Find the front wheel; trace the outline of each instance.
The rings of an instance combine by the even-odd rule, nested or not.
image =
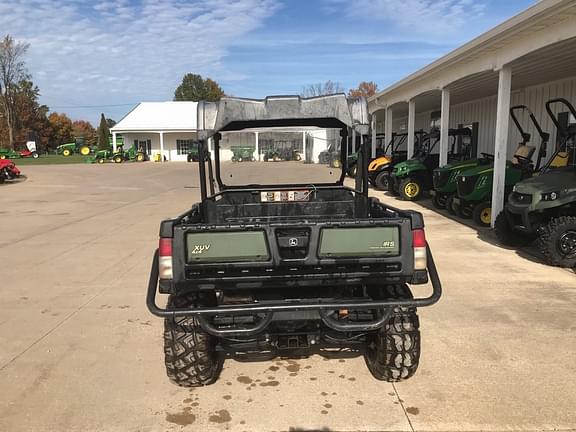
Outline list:
[[[364,356],[367,366],[371,373],[376,379],[391,382],[403,381],[414,375],[418,368],[420,355],[420,340],[419,321],[415,307],[394,307],[391,315],[387,323],[373,335],[369,336],[366,352]],[[407,285],[392,285],[384,288],[389,299],[412,299],[412,295]]]
[[[33,153],[32,151],[32,157],[35,159],[39,158],[39,154],[38,153],[34,151]]]
[[[446,195],[442,193],[436,192],[436,193],[433,197],[432,201],[433,205],[436,209],[445,209],[447,204],[447,197]]]
[[[389,173],[385,171],[383,171],[377,175],[374,182],[375,184],[376,189],[386,191],[390,191],[391,187],[391,181]]]
[[[515,231],[509,222],[507,215],[505,210],[499,214],[495,220],[494,229],[496,235],[499,242],[506,246],[523,246],[527,245],[532,242],[533,238],[528,235],[523,235],[522,233]]]
[[[195,317],[165,318],[164,341],[165,365],[168,378],[174,383],[183,387],[199,387],[214,383],[218,378],[222,369],[223,360],[216,350],[216,338],[204,332]],[[190,306],[185,298],[172,295],[168,301],[174,307],[186,307]]]
[[[563,267],[570,268],[576,266],[576,216],[563,216],[553,219],[539,230],[539,236],[537,240],[537,244],[538,248],[546,260],[548,264]]]
[[[474,206],[472,213],[472,218],[476,224],[482,227],[489,227],[491,224],[491,212],[492,210],[490,201],[484,201]]]
[[[90,153],[90,148],[87,146],[82,146],[79,151],[81,155],[86,156],[88,156]]]
[[[114,155],[113,161],[118,164],[123,162],[123,157],[119,155],[115,156]]]
[[[137,162],[143,162],[145,159],[145,155],[142,153],[138,153],[136,157]]]
[[[105,163],[105,159],[103,158],[98,158],[97,161],[99,164],[103,164]]]
[[[357,170],[357,164],[354,164],[348,168],[348,176],[353,178],[356,176]]]
[[[72,154],[71,150],[67,149],[65,149],[62,151],[62,155],[66,157],[72,156],[70,155]]]
[[[422,187],[420,183],[416,180],[408,177],[408,178],[404,179],[400,182],[399,189],[400,196],[404,200],[411,201],[415,201],[419,199],[422,193]]]

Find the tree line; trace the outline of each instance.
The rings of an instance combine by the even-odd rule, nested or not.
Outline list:
[[[98,130],[94,128],[90,122],[83,120],[71,120],[65,113],[50,112],[49,107],[39,103],[40,90],[33,82],[24,60],[30,44],[14,40],[11,36],[7,35],[0,42],[0,147],[14,149],[24,148],[27,141],[32,140],[36,141],[38,148],[46,151],[54,148],[62,143],[73,142],[75,138],[84,138],[86,143],[90,145],[98,145]],[[106,126],[110,127],[115,124],[111,119],[105,119]],[[98,147],[109,146],[107,141]]]

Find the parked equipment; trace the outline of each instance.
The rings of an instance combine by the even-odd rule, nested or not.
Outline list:
[[[529,108],[523,105],[518,105],[509,110],[514,123],[520,132],[522,139],[511,161],[506,163],[505,178],[505,196],[512,191],[513,186],[520,181],[533,175],[539,169],[542,159],[546,154],[547,145],[550,135],[542,130],[539,123]],[[483,158],[488,160],[490,164],[481,164],[476,167],[463,172],[456,176],[457,188],[457,195],[451,202],[451,210],[463,218],[471,217],[480,226],[486,227],[491,225],[492,197],[492,191],[494,167],[494,155],[482,153]],[[536,148],[528,145],[532,137],[523,130],[516,116],[516,111],[526,111],[539,134],[541,140],[537,160],[536,167],[531,161]]]
[[[556,128],[560,141],[558,150],[544,167],[539,175],[522,181],[516,184],[508,198],[504,211],[499,214],[495,222],[495,230],[499,240],[504,244],[514,246],[526,244],[536,239],[537,247],[549,264],[565,267],[576,267],[576,111],[571,103],[563,98],[550,100],[546,104],[546,109]],[[555,104],[561,104],[566,107],[574,120],[566,126],[562,125],[550,107]]]
[[[254,156],[255,148],[254,146],[231,146],[230,149],[233,153],[232,160],[234,162],[238,162],[253,161],[255,160]]]
[[[367,159],[370,151],[367,143],[363,144],[355,188],[344,186],[344,171],[330,183],[264,184],[227,185],[221,176],[218,155],[213,178],[212,163],[205,163],[206,141],[201,141],[199,169],[201,201],[181,215],[161,222],[159,246],[154,255],[147,292],[147,306],[152,313],[164,319],[164,347],[166,371],[169,379],[180,386],[193,387],[213,384],[218,378],[225,358],[244,354],[269,356],[306,354],[328,349],[353,350],[364,354],[367,367],[375,378],[390,382],[404,381],[415,374],[419,364],[421,343],[417,308],[434,304],[441,297],[441,285],[431,252],[425,238],[423,217],[419,212],[390,208],[368,194]],[[258,128],[306,126],[341,129],[344,143],[348,128],[356,127],[364,131],[369,127],[352,116],[363,107],[352,109],[349,102],[343,94],[307,99],[290,96],[278,96],[262,101],[222,98],[219,103],[202,109],[215,111],[201,114],[206,118],[215,118],[205,134],[213,139],[215,155],[220,151],[220,130],[232,132]],[[408,285],[426,284],[430,276],[433,292],[426,298],[414,298]],[[166,306],[157,306],[156,293],[169,294]],[[346,156],[342,145],[341,160]]]
[[[407,159],[407,150],[398,150],[405,144],[408,135],[404,133],[399,134],[393,133],[391,139],[384,150],[382,155],[379,156],[369,163],[368,174],[370,184],[379,190],[391,191],[390,182],[390,175],[395,165]],[[419,137],[418,142],[421,141]]]
[[[102,164],[107,162],[122,163],[126,161],[144,162],[148,159],[146,153],[142,149],[138,149],[133,145],[126,151],[123,150],[123,143],[119,143],[121,144],[117,144],[117,148],[116,152],[109,150],[98,150],[94,155],[94,157],[89,160],[92,163],[98,163]]]
[[[80,154],[84,156],[89,156],[92,150],[86,143],[84,137],[75,137],[75,142],[62,144],[57,147],[57,153],[62,155],[66,157],[70,156],[73,154]]]
[[[0,159],[0,183],[3,183],[8,180],[12,180],[20,177],[21,173],[19,169],[18,169],[13,161],[9,159]]]

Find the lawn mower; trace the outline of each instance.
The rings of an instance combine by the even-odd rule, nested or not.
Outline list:
[[[80,154],[84,156],[88,156],[91,152],[91,148],[85,143],[85,139],[82,137],[75,138],[75,142],[67,143],[60,145],[56,148],[58,154],[60,154],[66,157],[70,156],[73,154]]]
[[[9,159],[2,159],[0,162],[0,183],[4,183],[7,180],[12,180],[16,178],[20,177],[21,173],[19,169],[15,165],[13,161]]]
[[[116,152],[109,150],[99,150],[95,153],[94,157],[90,159],[90,163],[98,163],[102,164],[107,162],[122,163],[125,161],[131,161],[142,162],[147,160],[147,155],[142,149],[138,150],[134,145],[127,151],[123,151],[123,144],[118,144]]]
[[[498,239],[504,244],[511,246],[519,246],[527,244],[536,239],[536,245],[549,265],[568,267],[576,267],[576,120],[567,126],[563,126],[551,109],[552,104],[562,104],[567,107],[572,116],[576,119],[576,111],[571,103],[562,97],[546,102],[546,109],[557,129],[560,142],[558,150],[542,170],[540,175],[518,182],[509,196],[504,210],[496,217],[495,228]]]
[[[28,149],[18,151],[7,149],[0,149],[0,159],[3,160],[7,159],[26,158],[35,158],[35,159],[39,157],[39,155],[36,151],[32,151]]]
[[[529,108],[523,105],[512,107],[510,111],[514,123],[520,132],[522,139],[511,161],[507,161],[505,175],[505,197],[509,194],[516,183],[531,176],[540,169],[541,160],[545,157],[549,134],[542,131],[539,123]],[[450,202],[450,210],[459,216],[465,218],[471,217],[480,226],[486,227],[491,225],[491,215],[493,175],[494,171],[494,156],[486,153],[480,153],[488,162],[462,172],[456,178],[457,196]],[[519,110],[526,111],[539,134],[541,142],[535,167],[532,162],[532,157],[535,151],[535,147],[526,145],[531,141],[531,136],[523,130],[515,114]]]

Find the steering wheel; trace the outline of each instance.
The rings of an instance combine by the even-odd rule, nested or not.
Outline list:
[[[487,159],[493,161],[494,159],[494,155],[492,154],[485,153],[481,153],[482,156]]]
[[[519,165],[528,165],[532,164],[532,160],[529,158],[522,156],[518,155],[514,155],[514,158],[518,159]]]

